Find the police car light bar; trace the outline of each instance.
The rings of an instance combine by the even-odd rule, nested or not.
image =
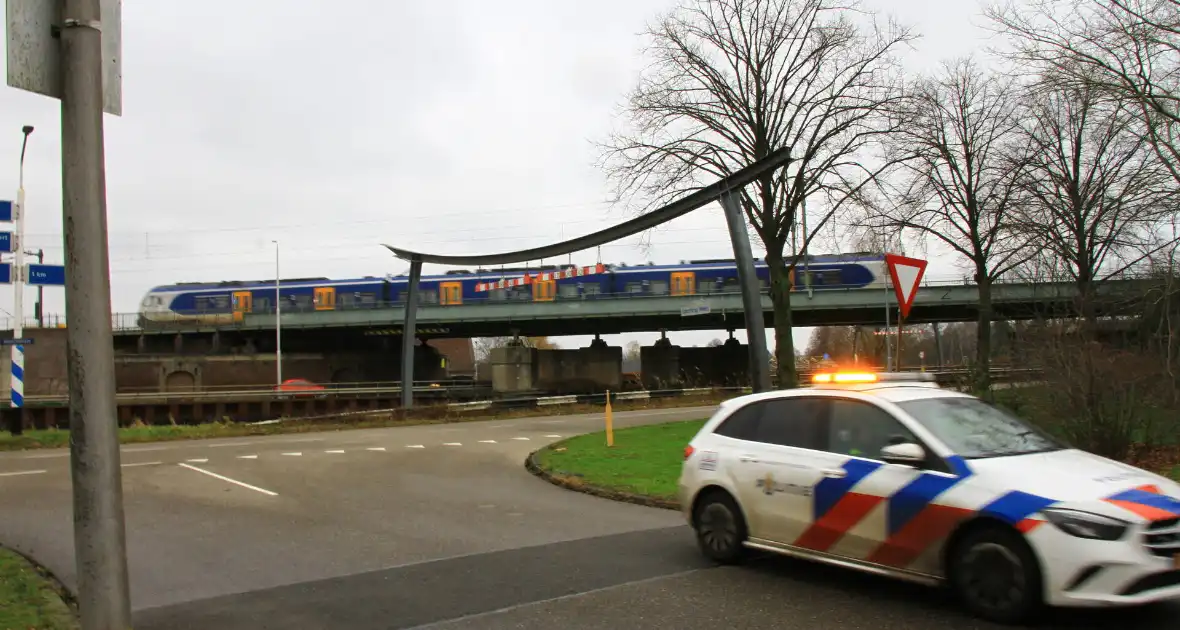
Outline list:
[[[812,378],[813,383],[820,384],[844,384],[890,382],[936,382],[935,376],[931,373],[897,372],[878,373],[866,372],[836,372],[832,373],[816,373]]]

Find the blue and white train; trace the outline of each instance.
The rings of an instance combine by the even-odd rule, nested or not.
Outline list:
[[[739,292],[737,270],[733,260],[697,260],[674,265],[606,265],[602,273],[544,281],[488,291],[477,291],[477,284],[563,269],[558,266],[502,269],[452,270],[442,275],[422,276],[420,283],[420,298],[423,305],[458,305],[466,303],[514,301],[537,302],[543,301],[674,295],[696,295]],[[274,313],[275,280],[182,283],[152,288],[142,300],[139,315],[140,324],[145,327],[166,322],[227,323],[240,320],[248,313]],[[382,308],[401,302],[407,289],[408,275],[335,280],[327,278],[284,279],[278,284],[284,312]],[[789,278],[794,291],[884,287],[887,270],[883,255],[858,253],[810,256],[798,264]],[[764,289],[770,285],[766,261],[755,260],[756,271]]]

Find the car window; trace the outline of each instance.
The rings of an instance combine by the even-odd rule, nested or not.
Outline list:
[[[834,453],[881,460],[881,450],[888,445],[904,443],[919,443],[915,435],[886,411],[867,402],[844,399],[836,399],[831,402],[832,406],[829,427],[828,450]]]
[[[1064,449],[1062,444],[1008,412],[976,398],[945,397],[914,400],[899,403],[900,407],[947,446],[952,452],[969,459],[1033,453]]]
[[[818,450],[822,450],[826,447],[825,416],[827,401],[821,398],[809,398],[802,397],[772,400],[764,403],[758,433],[758,441],[771,444]]]
[[[762,411],[758,402],[743,407],[734,412],[714,430],[715,434],[742,440],[756,440]]]
[[[719,425],[713,433],[731,438],[777,445],[823,450],[826,442],[825,421],[826,403],[823,399],[800,397],[755,402],[739,409]]]

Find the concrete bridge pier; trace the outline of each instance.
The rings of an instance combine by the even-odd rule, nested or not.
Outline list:
[[[664,389],[684,387],[725,386],[744,386],[749,384],[749,347],[735,339],[731,330],[729,339],[721,346],[697,347],[684,347],[673,345],[664,335],[654,345],[640,348],[641,368],[641,380],[647,389]]]
[[[598,337],[588,347],[575,349],[538,349],[521,346],[509,346],[492,349],[490,357],[493,391],[499,394],[518,394],[537,391],[558,394],[591,393],[607,390],[618,391],[622,384],[622,347],[610,346]]]

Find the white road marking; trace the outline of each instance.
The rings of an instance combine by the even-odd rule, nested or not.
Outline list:
[[[134,453],[167,450],[171,450],[175,448],[174,446],[151,446],[147,447],[142,447],[122,448],[120,452],[129,453]]]
[[[459,446],[463,445],[461,443],[453,442],[451,443],[444,443],[444,446]]]
[[[239,456],[238,458],[241,459],[257,459],[259,455],[247,455],[243,456]]]
[[[201,458],[197,459],[190,459],[186,460],[187,462],[198,463],[205,463],[209,461],[207,458]]]
[[[30,471],[21,471],[0,473],[0,477],[16,476],[27,475],[42,474],[48,472],[45,470],[32,470]]]
[[[287,456],[302,456],[302,452],[290,452],[286,453],[282,453],[282,455]]]
[[[252,442],[237,442],[235,443],[229,443],[208,445],[209,448],[236,447],[241,446],[249,446],[255,444]]]
[[[67,452],[62,453],[39,454],[31,455],[26,455],[20,459],[41,459],[56,458],[69,457],[71,453]]]
[[[149,462],[135,463],[121,464],[121,467],[130,467],[151,466],[162,465],[164,462]]]
[[[496,440],[481,440],[480,443],[488,443],[492,444],[496,443]]]
[[[325,440],[325,438],[295,438],[297,439],[292,439],[274,440],[280,442],[292,443],[315,442],[321,442]]]
[[[386,451],[386,447],[370,447],[365,450],[374,451],[382,451],[382,452]]]
[[[254,486],[190,465],[182,462],[179,466],[202,473],[215,478],[249,489],[271,496],[278,496],[277,493]]]
[[[343,450],[326,450],[325,453],[336,454],[342,454],[346,452]]]
[[[547,435],[544,437],[551,438],[560,438],[561,436],[562,435],[553,434],[549,434],[551,435]]]
[[[422,449],[426,447],[423,445],[407,445],[407,448],[413,448]]]
[[[527,437],[514,437],[511,439],[521,441],[528,441],[531,439]]]

